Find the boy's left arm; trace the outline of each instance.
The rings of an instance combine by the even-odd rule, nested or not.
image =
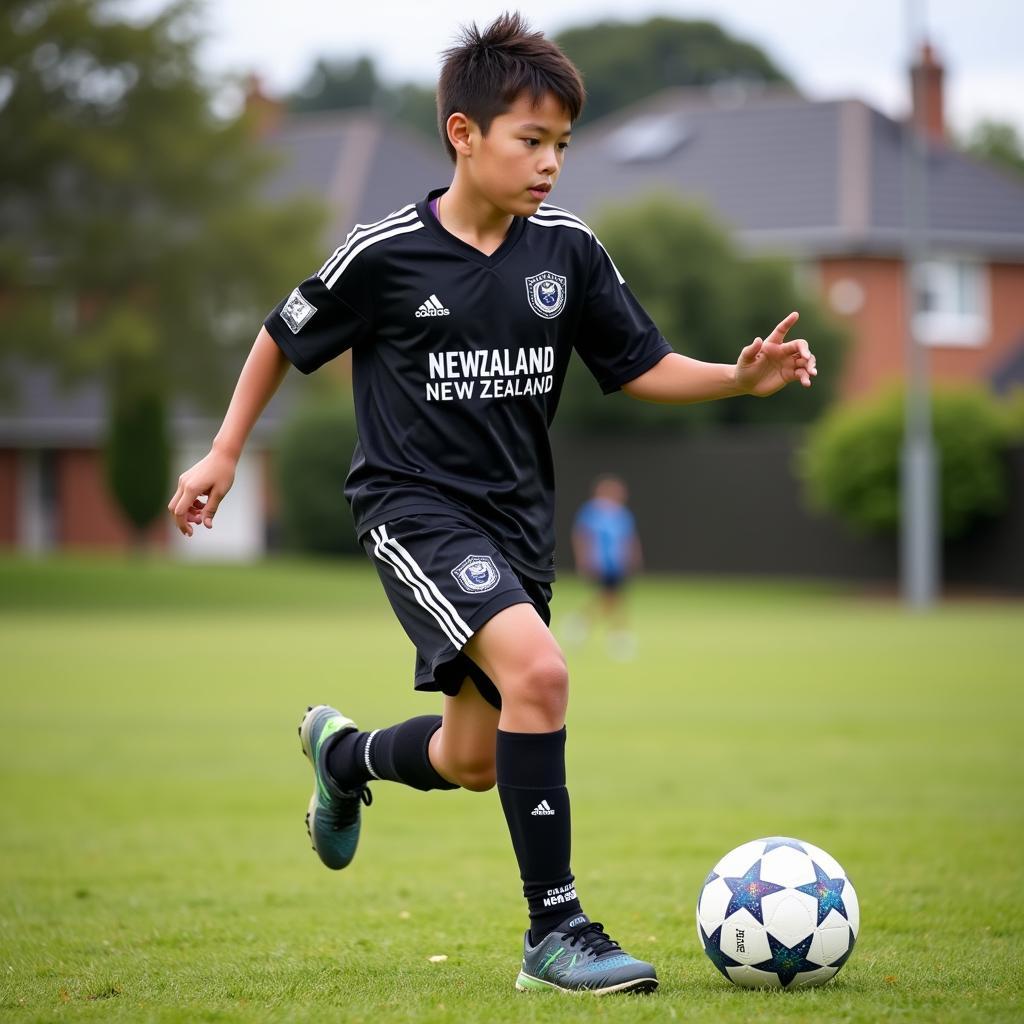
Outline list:
[[[588,558],[588,546],[585,539],[582,526],[575,524],[571,536],[575,567],[577,574],[588,579],[593,576],[593,570]]]
[[[659,403],[690,403],[742,395],[770,396],[792,381],[799,381],[802,386],[809,388],[816,373],[816,361],[805,339],[785,340],[787,332],[797,321],[799,314],[795,311],[781,321],[766,339],[757,338],[742,350],[735,365],[709,363],[692,359],[677,353],[668,354],[649,370],[622,386],[622,390],[633,398]]]

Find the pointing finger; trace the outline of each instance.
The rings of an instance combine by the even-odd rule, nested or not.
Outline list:
[[[780,344],[784,341],[786,333],[796,323],[799,318],[799,312],[793,311],[778,324],[769,336],[768,341]]]

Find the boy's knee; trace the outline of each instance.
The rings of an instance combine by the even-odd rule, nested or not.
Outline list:
[[[528,704],[555,718],[564,716],[568,701],[568,670],[564,658],[558,650],[540,655],[533,659],[517,679],[509,681],[503,694],[503,701],[509,699],[521,704]]]
[[[455,777],[451,779],[464,789],[476,792],[482,792],[492,789],[496,781],[495,766],[492,760],[489,764],[477,762],[471,762],[452,766],[449,773]]]

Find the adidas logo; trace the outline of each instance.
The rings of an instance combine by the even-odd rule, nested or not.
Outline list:
[[[555,814],[555,810],[551,808],[546,799],[540,802],[533,810],[531,813],[534,816],[552,816]]]
[[[434,293],[425,302],[420,305],[415,314],[416,318],[425,317],[433,317],[450,315],[450,310],[444,306]]]

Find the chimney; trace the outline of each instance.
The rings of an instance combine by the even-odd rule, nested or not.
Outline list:
[[[254,135],[261,139],[274,132],[279,125],[285,111],[285,105],[280,101],[270,98],[264,93],[260,77],[255,73],[248,75],[245,85],[245,112],[251,124]]]
[[[922,45],[918,59],[911,69],[912,97],[913,106],[912,115],[913,123],[929,142],[945,143],[943,88],[944,67],[939,62],[931,45],[926,40]]]

